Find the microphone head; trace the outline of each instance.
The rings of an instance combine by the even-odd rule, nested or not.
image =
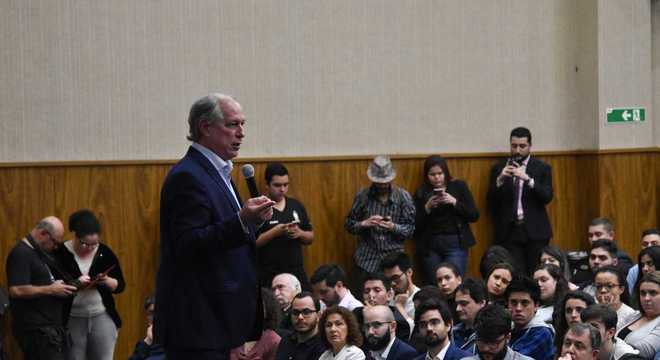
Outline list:
[[[255,174],[255,170],[253,166],[250,164],[246,164],[241,167],[241,171],[244,178],[253,178]]]

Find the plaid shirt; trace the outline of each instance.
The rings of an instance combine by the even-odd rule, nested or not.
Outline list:
[[[354,256],[354,261],[359,267],[368,272],[375,272],[379,270],[381,260],[390,253],[404,250],[403,241],[413,235],[415,224],[415,207],[411,196],[406,190],[392,185],[390,195],[385,203],[379,201],[375,186],[360,190],[355,198],[351,209],[346,218],[345,227],[348,232],[360,236]],[[374,215],[390,216],[395,225],[392,231],[377,227],[367,228],[361,228],[360,222]]]

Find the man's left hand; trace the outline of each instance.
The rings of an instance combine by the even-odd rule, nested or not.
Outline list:
[[[297,239],[302,235],[302,231],[298,225],[299,224],[288,224],[286,232],[288,237],[292,239]]]
[[[379,227],[387,230],[391,231],[394,229],[395,225],[391,220],[381,220],[378,224]]]

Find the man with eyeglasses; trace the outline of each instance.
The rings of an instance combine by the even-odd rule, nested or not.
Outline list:
[[[381,265],[384,274],[391,283],[395,295],[391,305],[396,306],[402,314],[407,315],[407,318],[411,323],[415,317],[415,307],[413,301],[413,297],[420,289],[413,282],[413,270],[411,261],[408,255],[403,252],[396,252],[388,255],[382,260]]]
[[[511,326],[512,318],[509,312],[503,306],[496,304],[489,304],[480,310],[477,315],[474,324],[476,335],[477,354],[470,357],[464,358],[464,360],[533,360],[533,358],[519,353],[510,348],[508,344],[511,337]]]
[[[396,333],[397,324],[394,319],[394,315],[389,306],[379,305],[365,307],[363,311],[364,323],[362,327],[365,339],[364,344],[366,348],[367,359],[376,360],[408,360],[417,355],[417,351],[409,345],[397,338]]]
[[[445,301],[432,299],[421,304],[417,310],[415,318],[419,333],[427,347],[427,352],[419,356],[414,360],[457,360],[471,355],[471,354],[458,348],[450,342],[450,335],[453,322],[451,312]]]
[[[6,266],[12,315],[12,330],[26,360],[64,360],[67,350],[66,331],[62,320],[69,317],[65,313],[65,305],[76,290],[75,286],[65,284],[62,280],[55,280],[62,276],[49,254],[56,250],[63,242],[64,226],[58,218],[51,216],[43,219],[34,227],[28,235],[17,243],[8,255]]]
[[[276,360],[317,360],[326,349],[318,335],[318,330],[319,312],[321,308],[319,300],[313,296],[311,292],[303,291],[295,296],[291,304],[290,319],[293,325],[294,331],[290,336],[283,336],[277,350]]]
[[[567,332],[564,339],[561,351],[561,356],[557,360],[597,360],[601,344],[601,339],[598,330],[589,324],[582,323],[572,324]]]

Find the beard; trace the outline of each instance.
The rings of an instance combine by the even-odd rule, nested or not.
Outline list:
[[[373,351],[377,351],[385,349],[389,343],[391,339],[391,335],[388,330],[383,336],[379,337],[372,335],[367,335],[365,344],[368,349]]]
[[[429,347],[433,347],[437,346],[441,344],[445,341],[446,337],[445,338],[441,338],[437,335],[432,333],[431,334],[427,334],[424,339],[424,343]]]

